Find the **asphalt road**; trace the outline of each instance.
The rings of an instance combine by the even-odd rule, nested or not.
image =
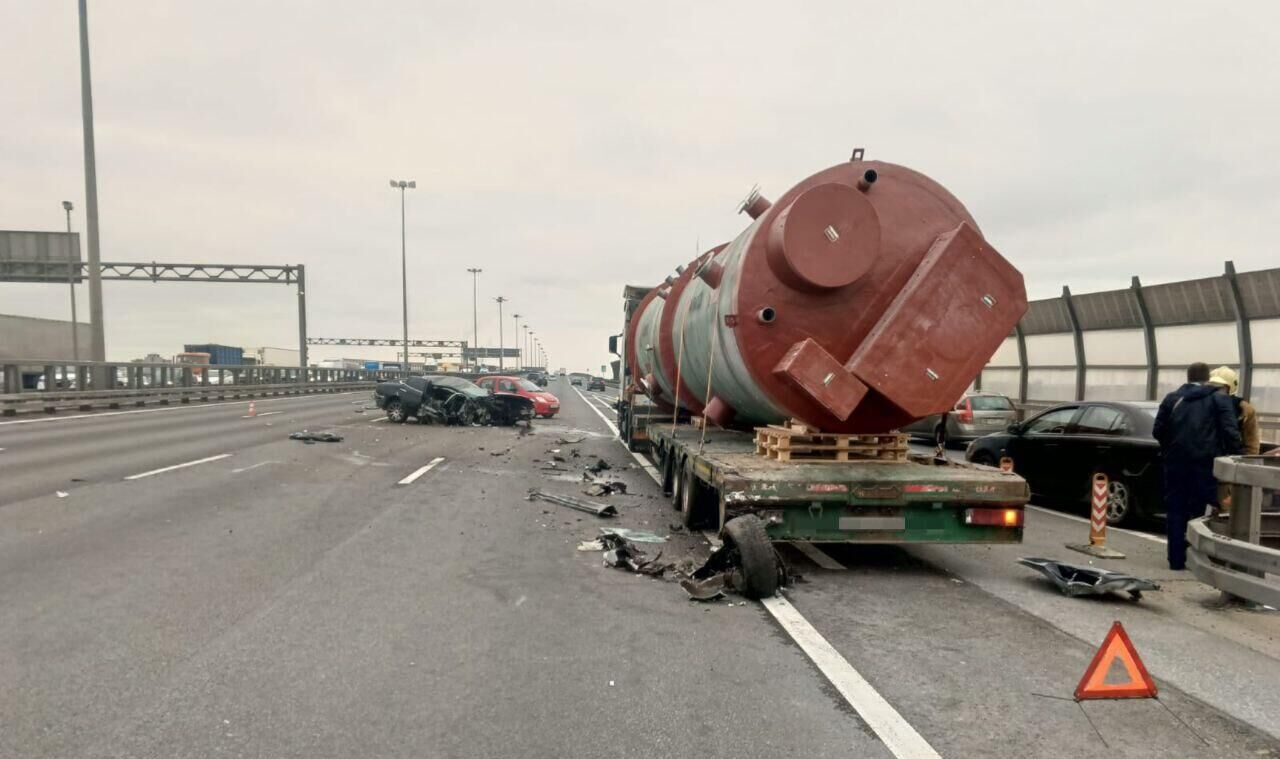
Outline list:
[[[1053,595],[983,547],[785,551],[807,581],[786,591],[789,604],[835,654],[816,665],[777,616],[759,603],[691,603],[676,585],[601,566],[600,553],[576,550],[603,522],[526,496],[529,487],[578,494],[582,463],[601,455],[634,494],[610,497],[621,513],[616,525],[670,534],[663,556],[702,558],[708,550],[706,538],[669,530],[675,514],[600,417],[606,396],[578,393],[561,381],[562,417],[536,421],[529,436],[512,430],[391,425],[363,407],[363,394],[258,401],[253,419],[244,403],[0,426],[0,756],[545,757],[893,756],[876,732],[865,700],[850,701],[838,683],[847,666],[942,756],[1280,756],[1267,690],[1275,690],[1274,617],[1194,617],[1177,598],[1134,605],[1073,601]],[[1075,703],[1068,698],[1112,615],[1136,626],[1139,649],[1149,640],[1161,701]],[[1051,544],[1074,523],[1035,511],[1030,528]],[[342,443],[306,445],[285,437],[300,428],[338,431]],[[580,452],[564,472],[544,471],[551,449]],[[1222,650],[1215,673],[1194,666],[1206,642]],[[1205,681],[1227,680],[1230,693]]]

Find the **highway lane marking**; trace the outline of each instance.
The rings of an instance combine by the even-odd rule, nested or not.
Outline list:
[[[412,483],[437,465],[446,459],[443,457],[436,457],[428,463],[413,472],[398,482],[397,485],[407,485]]]
[[[644,471],[661,487],[662,478],[654,466],[637,452],[631,450],[624,445],[624,447]],[[619,430],[614,423],[610,420],[575,387],[570,388],[581,397],[589,408],[602,420],[613,433],[615,440],[621,443]]]
[[[844,566],[816,545],[808,541],[795,541],[791,544],[821,568],[829,570],[842,570],[846,569]]]
[[[257,413],[253,415],[245,415],[240,418],[253,418],[266,416],[283,413],[283,411],[269,411],[267,412]]]
[[[940,755],[802,615],[793,605],[782,596],[768,597],[760,602],[808,656],[829,681],[880,739],[891,753],[899,759],[940,759]]]
[[[68,416],[55,416],[30,419],[0,422],[0,426],[67,421],[90,418],[103,418],[124,415],[152,413],[168,411],[180,411],[221,406],[245,405],[251,401],[230,401],[224,402],[209,403],[190,405],[180,405],[157,408],[84,414]],[[262,399],[266,402],[278,402],[298,400],[315,400],[353,394],[359,391],[347,391],[349,392],[302,396],[294,398],[280,398]]]
[[[175,470],[198,465],[227,458],[233,455],[230,453],[224,453],[196,460],[178,464],[124,477],[123,480],[135,480]]]
[[[277,461],[264,461],[246,467],[238,468],[231,470],[234,473],[240,473],[258,468],[266,465],[280,463]]]
[[[761,602],[864,721],[898,759],[941,759],[938,754],[816,629],[783,596],[774,596]],[[657,484],[661,485],[661,477],[655,468],[637,453],[627,449]],[[587,404],[614,433],[618,443],[618,428],[591,403]],[[718,547],[721,540],[709,530],[702,533],[714,547]],[[845,568],[811,544],[805,543],[841,569]],[[577,388],[571,388],[585,401],[587,400]]]
[[[1088,524],[1089,520],[1085,518],[1065,513],[1030,504],[1026,504],[1025,508],[1034,510],[1043,513],[1082,523]],[[1167,544],[1167,539],[1154,535],[1122,528],[1108,526],[1107,530],[1134,536],[1162,544]]]

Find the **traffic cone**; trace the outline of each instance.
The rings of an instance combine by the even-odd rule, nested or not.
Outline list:
[[[251,399],[250,403],[247,416],[250,417],[256,417],[256,413],[255,404]]]

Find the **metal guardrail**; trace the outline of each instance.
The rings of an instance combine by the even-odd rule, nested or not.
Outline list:
[[[17,359],[0,362],[0,416],[14,416],[20,411],[41,411],[53,413],[60,409],[89,410],[96,407],[117,408],[121,405],[145,405],[149,400],[164,404],[176,399],[185,404],[195,397],[204,400],[283,394],[323,392],[371,387],[377,382],[402,376],[402,371],[273,366],[157,363],[72,362],[42,359]]]
[[[1232,489],[1231,507],[1227,519],[1200,518],[1189,522],[1186,535],[1189,544],[1188,566],[1197,578],[1233,596],[1280,609],[1280,532],[1280,512],[1276,511],[1276,495],[1280,490],[1280,456],[1232,456],[1215,459],[1214,473],[1219,482],[1230,484]]]

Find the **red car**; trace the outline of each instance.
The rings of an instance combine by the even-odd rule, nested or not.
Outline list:
[[[521,377],[500,375],[496,376],[482,376],[476,380],[476,384],[497,394],[515,394],[529,399],[534,402],[534,412],[536,416],[550,418],[554,416],[560,410],[560,403],[557,397],[551,393],[544,390],[533,382]]]

